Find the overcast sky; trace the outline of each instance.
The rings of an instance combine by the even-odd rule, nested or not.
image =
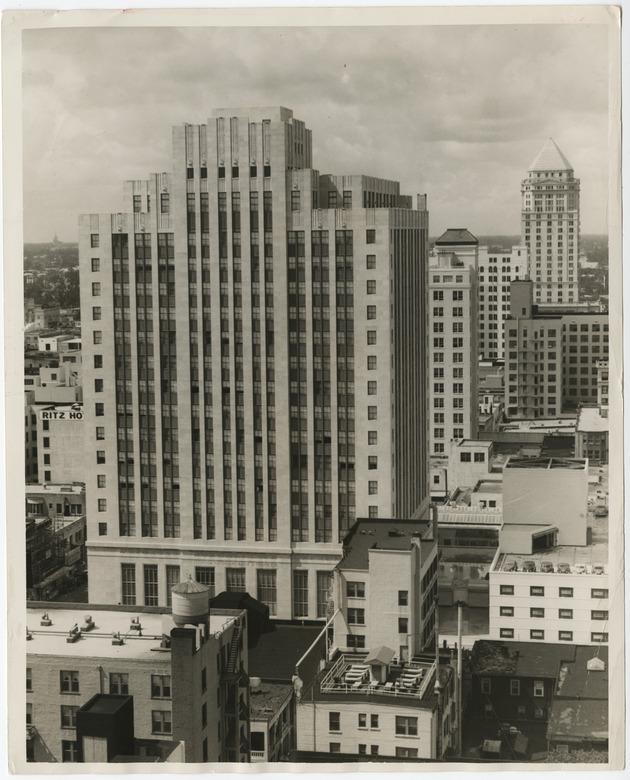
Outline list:
[[[606,26],[555,25],[310,28],[70,28],[25,31],[23,41],[24,241],[77,240],[77,214],[88,212],[117,212],[122,206],[122,182],[171,168],[171,125],[205,122],[213,107],[285,105],[313,131],[313,165],[323,173],[363,173],[399,180],[405,194],[428,193],[431,236],[451,227],[467,227],[476,234],[518,234],[520,230],[520,183],[547,138],[553,137],[581,180],[582,233],[606,233],[608,106],[608,54]]]

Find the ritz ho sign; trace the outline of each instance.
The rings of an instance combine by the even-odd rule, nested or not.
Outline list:
[[[40,420],[71,420],[75,421],[79,420],[83,420],[83,412],[74,410],[64,411],[54,410],[56,411],[40,411]]]

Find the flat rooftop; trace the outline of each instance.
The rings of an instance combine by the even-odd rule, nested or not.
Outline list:
[[[565,662],[573,662],[577,648],[573,645],[563,644],[516,642],[486,639],[475,642],[472,654],[472,664],[474,673],[513,676],[534,677],[538,675],[557,678],[561,664]]]
[[[413,544],[422,540],[425,535],[430,534],[430,523],[426,521],[389,520],[358,520],[349,533],[343,543],[344,556],[336,568],[340,570],[368,570],[369,550],[374,548],[385,550],[410,550]],[[433,541],[425,540],[424,549]]]
[[[250,720],[262,720],[267,721],[272,719],[277,713],[284,703],[293,693],[293,685],[289,684],[273,683],[267,683],[263,682],[259,690],[250,690]]]
[[[504,469],[536,469],[543,470],[560,469],[583,470],[587,470],[587,460],[578,458],[537,457],[531,458],[524,458],[512,457],[505,465]]]
[[[535,552],[531,555],[510,553],[500,555],[492,571],[515,571],[512,567],[516,565],[516,571],[522,572],[524,561],[533,561],[536,567],[536,572],[529,572],[533,577],[540,576],[542,562],[551,563],[554,569],[547,574],[558,573],[558,563],[565,563],[569,565],[571,573],[578,573],[575,568],[578,564],[584,566],[587,574],[591,574],[592,565],[600,565],[604,567],[604,574],[608,571],[608,517],[599,518],[594,516],[593,512],[589,511],[588,525],[591,529],[591,543],[585,546],[573,546],[565,545]],[[546,526],[534,526],[543,530]],[[551,517],[549,526],[554,525]]]
[[[169,650],[159,649],[164,634],[168,636],[175,625],[169,612],[159,613],[132,612],[113,609],[98,609],[86,603],[81,608],[67,608],[52,606],[27,607],[26,626],[32,637],[27,643],[27,653],[32,654],[67,656],[89,656],[109,658],[128,658],[154,660]],[[234,618],[225,614],[212,614],[209,623],[210,634],[222,631]],[[77,625],[80,629],[84,624],[86,615],[90,615],[95,625],[91,630],[81,632],[81,637],[74,642],[66,642],[70,632]],[[112,634],[119,634],[124,641],[124,645],[112,645]],[[140,621],[141,631],[131,629],[131,621],[136,618]],[[46,612],[51,622],[51,626],[42,626],[41,621]]]
[[[609,418],[602,416],[598,407],[585,407],[580,408],[578,414],[577,427],[577,431],[590,433],[607,432],[609,429]]]
[[[434,692],[435,674],[435,661],[413,661],[398,663],[392,661],[387,667],[386,681],[377,683],[372,680],[365,661],[368,653],[342,653],[330,661],[319,674],[314,684],[306,693],[306,700],[310,699],[331,702],[337,700],[344,703],[358,702],[385,705],[393,705],[433,709],[437,699]],[[450,669],[440,665],[440,681],[446,683],[450,674]]]

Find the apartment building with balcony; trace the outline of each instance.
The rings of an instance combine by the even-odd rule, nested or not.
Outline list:
[[[510,315],[505,321],[506,363],[505,410],[509,418],[558,417],[563,414],[576,414],[578,405],[596,403],[598,395],[598,361],[607,361],[609,346],[609,325],[607,313],[572,311],[534,305],[534,282],[527,280],[512,282]]]

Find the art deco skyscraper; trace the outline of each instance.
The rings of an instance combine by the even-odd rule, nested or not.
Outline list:
[[[522,183],[522,241],[529,249],[530,277],[534,283],[535,303],[578,303],[578,286],[580,182],[575,178],[572,166],[553,140],[549,139],[528,170],[528,176]]]
[[[356,517],[418,517],[426,504],[427,485],[425,305],[428,216],[424,196],[415,210],[396,182],[363,176],[320,175],[311,165],[311,132],[285,108],[216,110],[206,124],[175,127],[173,171],[125,183],[125,206],[120,214],[85,215],[79,220],[86,424],[93,475],[87,484],[89,600],[133,604],[168,604],[171,586],[190,574],[217,590],[247,591],[267,603],[276,618],[316,618],[325,616],[330,571],[341,555],[340,540]]]

